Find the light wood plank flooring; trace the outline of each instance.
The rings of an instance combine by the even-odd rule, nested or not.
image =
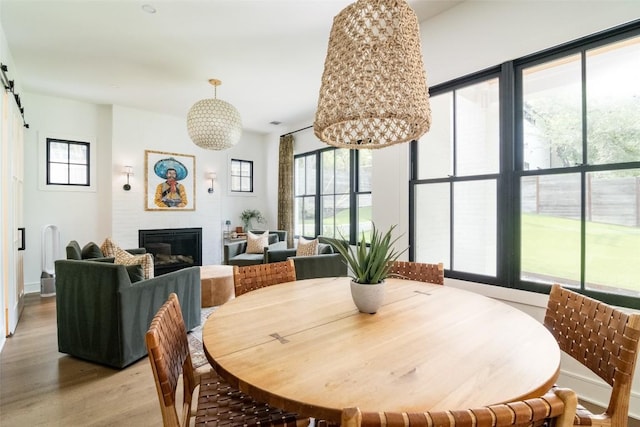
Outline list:
[[[25,301],[25,307],[14,336],[8,338],[0,356],[0,426],[162,426],[162,420],[151,367],[146,357],[121,371],[83,361],[58,352],[55,307],[55,297],[42,298],[37,294],[27,294]]]

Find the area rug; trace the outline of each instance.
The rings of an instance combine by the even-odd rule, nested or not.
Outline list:
[[[191,330],[188,334],[188,339],[192,362],[194,368],[202,367],[208,363],[206,356],[203,349],[202,340],[202,328],[209,315],[215,311],[216,307],[207,307],[201,309],[201,322],[199,326]]]

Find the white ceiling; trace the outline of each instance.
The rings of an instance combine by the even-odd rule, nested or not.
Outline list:
[[[287,131],[314,116],[332,18],[353,1],[345,0],[0,0],[0,18],[16,69],[7,72],[24,90],[96,103],[121,105],[184,118],[192,105],[200,99],[213,97],[213,88],[207,81],[212,77],[223,81],[217,91],[218,98],[231,103],[239,110],[246,130],[264,133]],[[460,0],[414,0],[409,2],[422,22],[458,4]],[[153,15],[142,10],[146,3],[157,9]],[[27,123],[29,119],[29,106],[23,102]],[[270,121],[280,121],[283,125],[275,126]]]

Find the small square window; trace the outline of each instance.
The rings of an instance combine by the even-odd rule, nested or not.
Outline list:
[[[51,138],[47,138],[46,143],[47,154],[46,175],[46,181],[47,185],[90,186],[90,145],[86,142],[70,141]]]
[[[236,159],[231,159],[231,192],[244,193],[253,193],[253,161],[249,161]]]

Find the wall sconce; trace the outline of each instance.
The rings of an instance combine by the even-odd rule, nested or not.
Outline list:
[[[129,180],[131,175],[134,175],[132,166],[124,166],[123,171],[124,175],[125,173],[127,177],[127,182],[124,186],[123,184],[123,188],[125,191],[129,191],[131,188],[131,186]]]
[[[207,174],[207,178],[211,180],[211,185],[209,189],[208,188],[208,193],[212,194],[213,192],[214,194],[214,181],[216,180],[217,176],[218,175],[214,172],[211,172]]]

